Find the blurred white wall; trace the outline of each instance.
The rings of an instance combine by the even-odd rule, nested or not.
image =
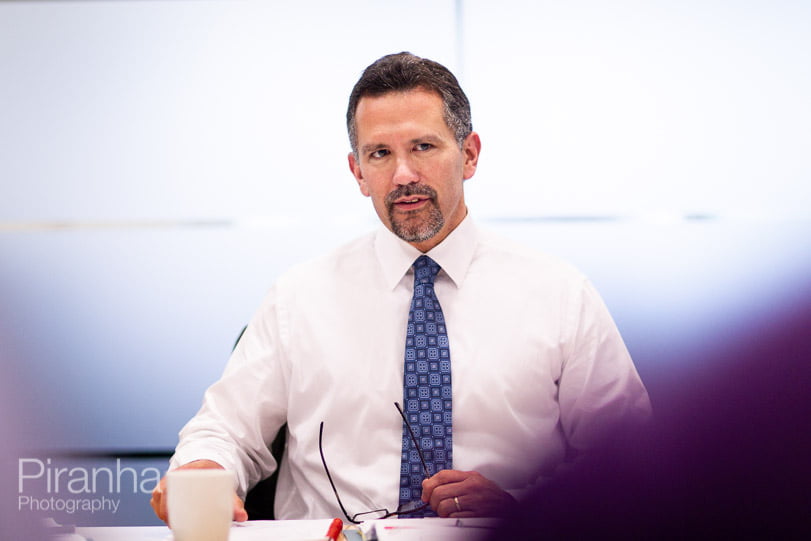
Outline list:
[[[726,218],[786,219],[808,217],[811,162],[811,69],[807,60],[811,3],[799,1],[589,1],[568,2],[465,2],[465,71],[479,129],[488,136],[482,173],[501,182],[483,198],[488,212],[498,215],[615,215],[648,219],[704,214]]]

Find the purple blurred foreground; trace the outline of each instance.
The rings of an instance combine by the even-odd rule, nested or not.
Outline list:
[[[497,537],[507,539],[807,539],[811,526],[811,304],[811,295],[800,298],[780,315],[742,332],[733,344],[724,344],[700,363],[690,363],[695,372],[674,372],[672,384],[653,397],[656,420],[647,432],[619,435],[597,452],[577,463],[571,470],[538,489],[505,524]]]

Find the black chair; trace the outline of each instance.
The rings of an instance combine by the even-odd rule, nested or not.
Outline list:
[[[274,507],[279,470],[278,465],[275,472],[255,485],[252,489],[248,491],[244,504],[248,515],[249,520],[275,520]],[[270,447],[271,453],[279,466],[285,449],[287,425],[285,424],[280,429],[276,437],[273,441]]]
[[[287,423],[285,423],[280,429],[270,446],[271,453],[277,463],[277,470],[267,478],[263,479],[247,492],[244,504],[250,520],[275,520],[274,507],[279,468],[286,446]],[[241,331],[234,345],[235,348],[248,326]]]

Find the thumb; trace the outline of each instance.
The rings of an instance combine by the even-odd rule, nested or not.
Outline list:
[[[233,520],[239,522],[243,522],[248,519],[248,515],[244,507],[243,501],[235,493],[234,498],[234,511]]]

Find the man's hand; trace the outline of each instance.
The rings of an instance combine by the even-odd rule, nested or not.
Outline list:
[[[432,509],[441,517],[462,518],[466,517],[499,516],[517,502],[512,496],[500,488],[497,484],[474,471],[465,472],[454,470],[443,470],[423,481],[422,500],[430,503]]]
[[[150,503],[154,511],[158,517],[169,525],[167,509],[167,500],[166,477],[164,476],[153,491]],[[221,465],[215,462],[207,460],[197,460],[176,468],[179,470],[184,469],[224,469]],[[244,507],[243,501],[234,493],[234,507],[233,520],[241,522],[246,521],[248,517]]]

